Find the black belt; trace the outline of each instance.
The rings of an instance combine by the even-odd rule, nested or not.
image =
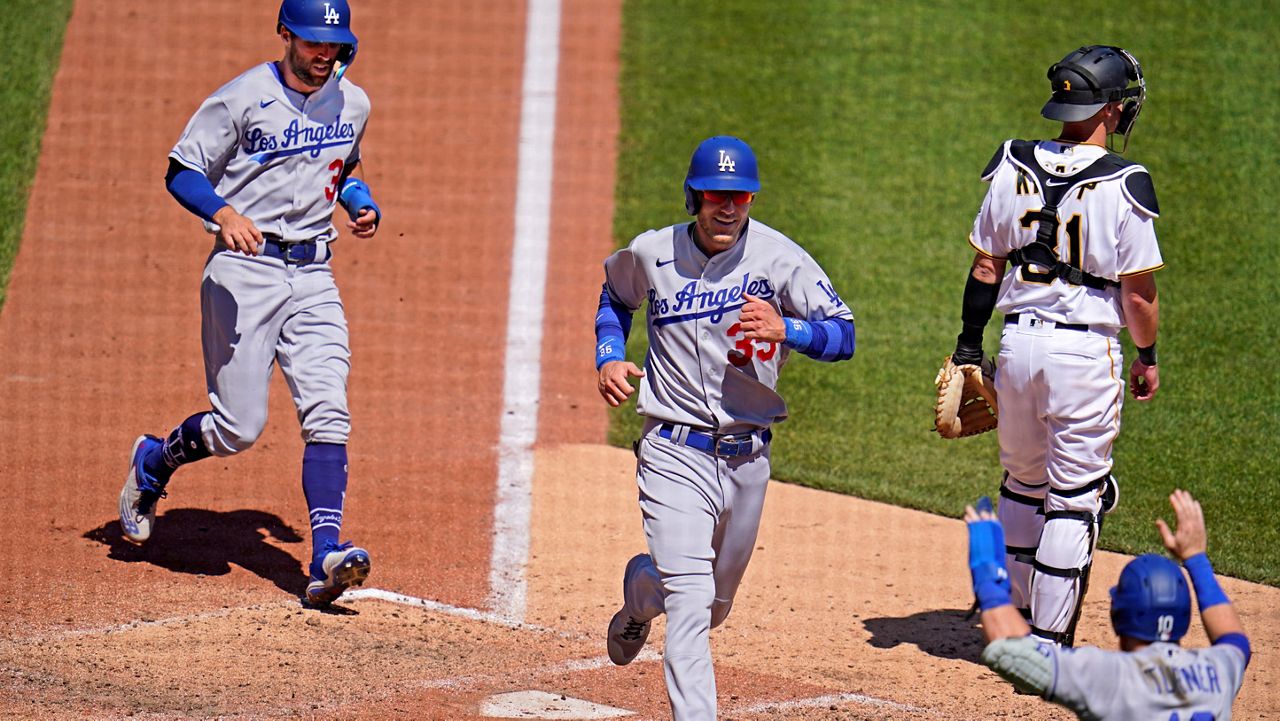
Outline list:
[[[718,457],[736,457],[749,455],[758,450],[754,446],[754,433],[730,434],[715,434],[689,430],[683,444]],[[671,441],[677,427],[675,424],[665,423],[659,427],[658,436]],[[772,437],[771,430],[766,429],[759,435],[762,441],[760,449],[769,443]]]
[[[321,246],[315,241],[285,241],[272,237],[265,237],[261,255],[281,260],[287,264],[301,265],[316,262],[318,252]]]
[[[1090,330],[1089,325],[1077,323],[1067,323],[1055,322],[1055,328],[1067,330],[1082,331],[1086,332]],[[1013,313],[1005,315],[1005,324],[1017,324],[1021,314],[1017,313]]]

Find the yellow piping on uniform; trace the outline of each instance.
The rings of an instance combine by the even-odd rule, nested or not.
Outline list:
[[[1106,457],[1111,458],[1112,454],[1112,447],[1119,434],[1120,418],[1124,389],[1123,382],[1116,375],[1117,361],[1113,356],[1112,344],[1109,338],[1106,346],[1108,346],[1107,355],[1110,362],[1110,374],[1112,378],[1116,383],[1117,392],[1113,402],[1114,414],[1114,418],[1111,438],[1105,452]]]
[[[973,239],[972,231],[968,236],[968,242],[974,250],[983,256],[997,260],[1007,260],[1007,258],[994,255],[977,246]]]
[[[1162,269],[1166,266],[1163,262],[1158,265],[1145,269],[1118,274],[1118,277],[1129,277],[1147,273]]]

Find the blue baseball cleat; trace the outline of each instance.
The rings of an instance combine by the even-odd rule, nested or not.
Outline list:
[[[324,607],[329,605],[351,586],[363,585],[369,574],[371,565],[369,554],[365,549],[353,546],[350,541],[339,545],[331,543],[326,544],[322,552],[311,565],[310,580],[306,589],[306,602],[315,607]]]
[[[136,543],[143,543],[148,540],[154,527],[156,502],[167,495],[164,489],[165,484],[145,472],[143,465],[143,459],[148,452],[162,444],[162,440],[154,436],[144,435],[137,438],[131,451],[129,470],[119,497],[119,515],[122,532],[127,539]]]

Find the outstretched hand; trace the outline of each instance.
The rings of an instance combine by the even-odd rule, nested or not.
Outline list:
[[[603,398],[613,407],[619,406],[633,394],[635,389],[627,380],[632,377],[641,378],[646,374],[634,364],[628,361],[614,361],[608,362],[601,366],[598,373],[598,389]]]
[[[1171,530],[1163,519],[1156,519],[1155,523],[1158,528],[1165,548],[1174,556],[1183,561],[1207,550],[1207,537],[1201,505],[1186,491],[1177,488],[1170,496],[1169,500],[1176,516],[1176,529]]]

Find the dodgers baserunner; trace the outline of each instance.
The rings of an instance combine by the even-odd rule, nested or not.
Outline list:
[[[1187,491],[1177,490],[1169,498],[1177,520],[1173,530],[1162,520],[1155,521],[1164,546],[1188,571],[1211,647],[1192,650],[1178,645],[1191,622],[1191,598],[1187,582],[1177,564],[1160,555],[1146,554],[1127,563],[1111,593],[1111,624],[1119,639],[1120,651],[1105,651],[1096,647],[1068,648],[1038,639],[1011,602],[1009,577],[1004,562],[1004,532],[985,496],[973,507],[966,507],[965,519],[968,525],[970,574],[980,609],[985,646],[981,661],[1025,693],[1039,695],[1089,721],[1228,721],[1251,656],[1251,646],[1236,611],[1217,581],[1207,554],[1207,538],[1201,506]]]
[[[652,618],[667,613],[664,669],[669,697],[676,721],[716,719],[716,694],[708,632],[726,619],[754,547],[770,471],[770,426],[786,418],[787,406],[774,389],[791,348],[821,361],[846,360],[854,354],[854,318],[821,268],[799,245],[749,215],[760,184],[754,152],[740,139],[718,135],[702,142],[693,153],[684,185],[686,209],[696,220],[644,233],[605,261],[606,278],[596,319],[598,388],[609,405],[618,406],[635,391],[628,378],[642,377],[636,411],[647,418],[636,449],[639,501],[649,553],[634,556],[625,567],[622,606],[609,623],[607,645],[611,661],[622,666],[632,661],[646,642]],[[624,348],[634,311],[646,307],[649,345],[644,372],[625,359]]]
[[[163,440],[146,434],[135,440],[118,506],[124,536],[140,544],[152,537],[157,503],[177,467],[212,456],[230,456],[251,448],[266,424],[269,379],[275,364],[283,371],[296,405],[304,442],[302,484],[310,515],[313,549],[306,599],[315,606],[331,603],[349,586],[363,583],[370,570],[369,553],[339,540],[348,478],[347,440],[350,428],[347,395],[350,355],[344,310],[329,262],[337,233],[331,220],[337,202],[351,215],[348,226],[356,237],[372,238],[382,216],[365,183],[352,175],[361,162],[360,145],[371,106],[365,92],[345,77],[358,50],[347,0],[283,0],[276,25],[285,50],[282,60],[255,66],[216,91],[201,104],[169,156],[168,189],[183,206],[200,217],[216,241],[204,269],[201,292],[203,358],[211,409],[189,416]]]
[[[1143,166],[1107,151],[1108,138],[1124,138],[1123,152],[1145,99],[1146,85],[1139,62],[1122,48],[1089,45],[1072,52],[1047,71],[1053,91],[1041,114],[1063,124],[1057,139],[1044,141],[1005,141],[981,175],[990,185],[969,237],[975,256],[963,295],[962,327],[952,359],[956,365],[981,362],[983,330],[995,308],[1005,315],[994,383],[998,398],[1000,461],[1005,470],[998,513],[1008,535],[1014,604],[1028,615],[1035,634],[1068,646],[1073,643],[1102,519],[1119,498],[1112,470],[1112,448],[1119,431],[1124,382],[1119,331],[1126,327],[1138,350],[1129,370],[1132,394],[1139,402],[1152,399],[1160,386],[1155,348],[1159,315],[1154,271],[1164,267],[1153,225],[1159,211],[1151,176]]]

